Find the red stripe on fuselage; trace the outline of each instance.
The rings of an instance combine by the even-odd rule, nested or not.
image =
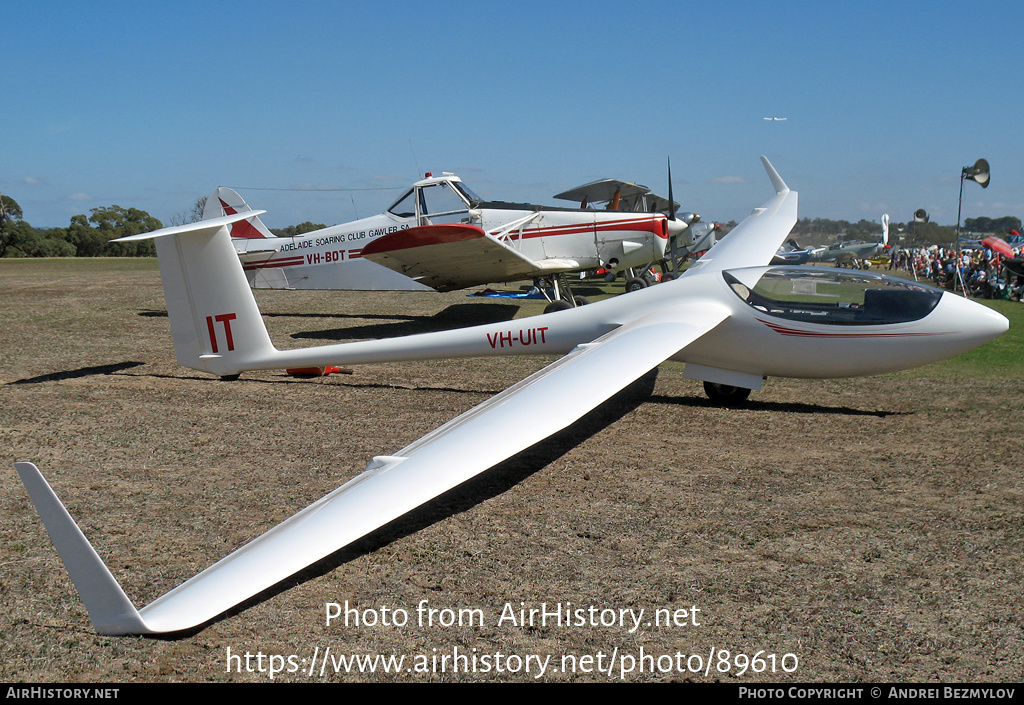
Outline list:
[[[948,335],[952,332],[907,332],[893,333],[871,332],[836,332],[812,331],[788,327],[758,318],[757,320],[781,335],[802,337],[823,338],[889,338],[912,337],[926,337],[944,335]]]
[[[642,232],[649,232],[663,239],[667,237],[665,230],[658,225],[660,219],[652,218],[650,219],[631,219],[611,221],[599,221],[595,223],[577,224],[542,227],[524,229],[521,236],[525,239],[592,232],[596,230],[619,232],[625,231]],[[517,230],[513,230],[508,236],[514,239],[520,237]]]

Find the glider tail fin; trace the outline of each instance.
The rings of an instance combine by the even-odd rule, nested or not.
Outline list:
[[[18,462],[16,468],[43,522],[46,529],[73,581],[96,629],[101,634],[145,634],[151,631],[115,579],[37,468],[32,463]]]
[[[229,227],[230,236],[234,240],[256,240],[272,238],[276,237],[262,222],[252,209],[235,190],[225,187],[219,187],[207,197],[203,212],[203,219],[211,219],[238,214],[253,214],[250,218],[232,223]]]
[[[257,369],[252,360],[270,358],[275,351],[231,241],[226,235],[228,227],[265,211],[249,211],[128,237],[120,240],[155,239],[160,270],[177,360],[183,366],[225,377],[235,376],[245,369]]]

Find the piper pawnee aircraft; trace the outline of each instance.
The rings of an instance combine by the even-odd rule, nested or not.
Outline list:
[[[247,213],[249,218],[228,225],[251,287],[260,288],[447,291],[485,284],[544,277],[554,278],[559,299],[558,276],[568,272],[604,267],[612,270],[638,267],[663,259],[668,239],[684,231],[688,224],[655,208],[619,210],[619,203],[605,211],[483,201],[454,174],[445,173],[437,177],[427,174],[382,214],[292,237],[275,237],[234,190],[221,186],[207,198],[203,219]],[[671,200],[659,199],[667,209]]]
[[[830,268],[765,266],[797,220],[797,198],[765,158],[761,158],[777,193],[676,280],[597,303],[522,320],[398,338],[279,351],[273,347],[226,230],[242,216],[228,216],[148,233],[155,239],[177,357],[183,365],[226,377],[247,370],[488,355],[565,354],[560,359],[402,449],[374,457],[360,475],[140,610],[135,608],[33,464],[17,463],[17,469],[100,634],[155,634],[194,629],[354,541],[566,427],[665,360],[683,361],[686,376],[702,381],[713,396],[742,398],[768,375],[815,378],[867,375],[911,367],[955,355],[995,338],[1008,329],[1007,319],[981,305],[948,292],[874,274]],[[558,398],[558,414],[535,413]]]

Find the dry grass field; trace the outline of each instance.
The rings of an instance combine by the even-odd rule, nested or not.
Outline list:
[[[175,362],[158,274],[153,260],[0,261],[0,586],[0,682],[249,681],[289,681],[879,681],[1020,682],[1024,665],[1023,379],[950,374],[946,368],[867,379],[828,381],[772,380],[742,409],[712,407],[678,364],[666,364],[570,428],[197,631],[174,639],[97,636],[16,474],[16,459],[38,464],[132,600],[140,607],[356,475],[373,455],[389,454],[546,364],[538,357],[359,366],[353,374],[301,381],[278,372],[252,373],[230,383],[180,367]],[[449,294],[259,292],[258,300],[279,347],[395,335],[538,313],[537,304],[495,303]],[[546,605],[581,610],[579,622],[521,624],[502,611]],[[325,622],[326,603],[347,603],[375,625]],[[384,671],[385,661],[345,666],[348,655],[403,658],[398,673]],[[559,398],[554,398],[538,414],[559,414]],[[623,610],[644,611],[639,628]],[[425,613],[443,624],[420,624]]]

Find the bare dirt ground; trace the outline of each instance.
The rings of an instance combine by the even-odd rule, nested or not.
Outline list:
[[[361,366],[350,375],[300,381],[272,371],[225,382],[176,365],[157,271],[152,264],[92,263],[0,263],[0,515],[0,682],[268,681],[276,663],[275,680],[422,681],[534,680],[561,681],[1020,681],[1024,667],[1022,420],[1024,381],[901,375],[841,381],[770,380],[744,409],[714,408],[677,364],[667,364],[577,424],[194,634],[172,639],[98,637],[12,466],[16,459],[36,462],[137,606],[155,598],[360,472],[372,455],[391,453],[547,363],[538,357]],[[264,292],[257,296],[279,347],[407,333],[537,312],[536,306],[473,301],[462,295]],[[526,624],[501,619],[505,606],[539,608],[560,603],[610,621],[608,610],[645,610],[642,624]],[[352,670],[319,669],[326,649],[331,654],[405,657],[398,674]],[[409,617],[405,626],[325,624],[325,603],[347,601],[372,619]],[[438,610],[466,610],[462,624],[420,625],[420,602]],[[655,624],[654,610],[673,611],[676,624]],[[538,414],[558,414],[559,400],[554,398]]]

